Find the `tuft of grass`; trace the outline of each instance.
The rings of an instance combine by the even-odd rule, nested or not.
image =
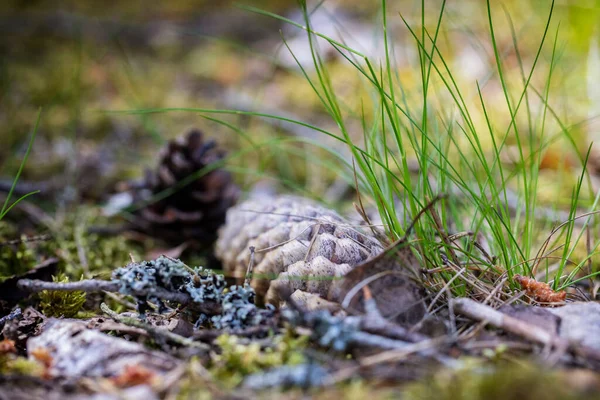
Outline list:
[[[573,132],[551,104],[552,84],[560,59],[559,28],[553,21],[554,2],[549,2],[545,20],[533,52],[528,59],[524,59],[517,30],[508,11],[504,9],[512,40],[512,48],[503,48],[498,39],[498,14],[488,0],[482,18],[487,19],[488,40],[493,56],[493,70],[473,88],[463,86],[446,55],[444,37],[447,31],[447,1],[442,1],[438,9],[422,0],[418,22],[411,22],[402,14],[397,17],[412,40],[417,56],[417,82],[409,82],[400,74],[388,23],[387,1],[381,0],[381,26],[385,51],[382,59],[376,61],[339,41],[315,31],[310,23],[313,10],[302,0],[300,4],[304,15],[304,25],[257,8],[243,7],[247,10],[291,24],[305,32],[312,56],[310,69],[300,63],[284,39],[284,44],[297,61],[299,70],[336,127],[335,132],[305,122],[272,114],[218,109],[184,108],[139,109],[122,113],[143,114],[183,111],[209,115],[246,115],[294,124],[320,133],[346,145],[352,158],[318,143],[310,143],[328,151],[335,163],[327,163],[350,182],[356,181],[361,198],[376,207],[390,242],[403,237],[408,226],[406,222],[419,213],[430,200],[443,193],[448,196],[415,225],[413,246],[423,268],[429,271],[425,282],[436,291],[448,288],[453,295],[486,298],[493,292],[501,299],[510,297],[514,274],[526,275],[552,282],[554,289],[562,289],[580,280],[595,276],[600,272],[587,269],[600,244],[600,239],[592,240],[588,230],[594,222],[592,213],[600,198],[594,195],[586,167],[590,152],[580,153]],[[570,193],[563,194],[568,200],[568,213],[559,213],[565,201],[558,196],[552,208],[539,204],[540,166],[548,149],[557,142],[578,156],[581,172]],[[348,107],[334,82],[329,65],[321,56],[322,44],[333,47],[344,62],[351,66],[371,95],[360,101],[361,107],[358,111]],[[279,148],[284,140],[275,140],[254,144],[239,153],[255,151],[258,147]],[[517,62],[518,80],[505,65],[506,54],[512,54]],[[487,97],[486,87],[497,85],[502,100],[493,102]],[[571,260],[584,243],[588,254],[581,260]],[[513,152],[513,165],[508,165],[505,160]],[[357,134],[356,126],[362,127],[362,134]],[[493,290],[506,282],[503,290]],[[555,230],[550,227],[563,220]]]
[[[19,168],[4,202],[0,211],[0,220],[16,205],[21,201],[30,196],[39,192],[40,191],[33,191],[25,194],[11,204],[10,201],[14,190],[17,184],[24,167],[28,158],[36,136],[38,130],[39,124],[41,117],[41,107],[39,110],[34,128],[30,138],[26,152],[20,164]]]
[[[549,247],[546,241],[541,251],[535,252],[536,246],[542,244],[540,233],[548,226],[539,220],[540,206],[538,197],[541,157],[552,142],[562,140],[578,155],[577,145],[571,133],[549,104],[551,82],[557,62],[558,26],[554,32],[543,89],[537,89],[533,84],[549,40],[555,2],[549,4],[546,21],[529,69],[525,69],[518,46],[519,41],[510,16],[506,10],[522,81],[520,87],[509,82],[497,37],[495,16],[491,3],[487,2],[486,15],[495,64],[492,78],[499,84],[509,121],[495,120],[489,111],[483,89],[478,81],[476,89],[479,104],[471,104],[440,47],[440,39],[446,15],[446,1],[442,1],[439,10],[421,1],[420,27],[415,28],[403,15],[399,16],[414,42],[417,52],[421,102],[407,99],[394,57],[388,26],[387,2],[383,0],[381,16],[385,53],[383,59],[377,62],[311,29],[310,11],[305,1],[300,2],[305,18],[305,25],[293,24],[306,31],[312,55],[314,73],[309,74],[304,65],[297,64],[340,132],[327,134],[345,142],[352,154],[361,195],[369,198],[378,210],[391,241],[405,235],[406,221],[419,212],[429,200],[441,193],[449,194],[439,208],[417,224],[414,243],[423,267],[439,271],[429,277],[429,283],[438,289],[449,285],[455,295],[488,296],[498,279],[505,275],[511,285],[514,274],[534,275],[540,272],[558,289],[598,274],[594,271],[581,278],[581,271],[591,255],[571,268],[566,268],[577,245],[581,243],[591,216],[577,232],[574,222],[583,202],[585,183],[590,190],[588,202],[592,211],[598,202],[591,190],[590,177],[585,168],[590,151],[584,156],[579,155],[582,172],[570,196],[568,219]],[[318,39],[323,39],[351,64],[372,90],[374,100],[370,102],[376,117],[371,119],[348,112],[337,92],[328,65],[322,58]],[[502,161],[510,141],[515,144],[517,159],[514,168],[508,168]],[[359,119],[364,130],[362,138],[357,138],[350,128],[353,119]],[[556,265],[545,262],[557,248],[563,251]],[[247,9],[288,23],[285,18],[252,8]],[[558,133],[548,134],[550,125],[559,125]],[[430,30],[425,22],[431,14],[435,17]],[[530,97],[536,97],[539,105],[536,110]],[[483,125],[475,119],[483,115]],[[591,245],[594,252],[600,242]],[[526,128],[522,128],[521,121],[527,121]],[[542,263],[546,271],[539,270]]]

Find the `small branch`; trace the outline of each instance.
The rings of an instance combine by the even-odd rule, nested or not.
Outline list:
[[[43,234],[41,235],[31,236],[23,238],[1,242],[0,241],[0,246],[16,245],[19,244],[50,240],[52,238],[50,234]]]
[[[566,347],[569,344],[563,339],[542,328],[537,326],[507,315],[490,307],[467,298],[461,298],[452,300],[453,306],[455,311],[472,319],[478,321],[484,321],[495,327],[517,335],[540,344],[548,346]]]
[[[84,280],[75,282],[70,282],[62,283],[23,279],[18,282],[18,285],[21,289],[33,292],[38,292],[43,290],[66,291],[73,291],[96,292],[104,291],[111,292],[119,292],[119,281]],[[171,292],[158,287],[151,289],[147,289],[137,290],[131,289],[133,295],[140,296],[152,296],[164,300],[177,302],[184,305],[194,302],[188,294],[177,292]]]
[[[86,280],[62,283],[56,282],[49,282],[38,280],[22,279],[17,282],[20,289],[36,293],[45,290],[66,291],[101,292],[103,291],[117,293],[119,292],[119,281]],[[160,288],[134,290],[132,287],[129,294],[140,297],[148,296],[168,301],[176,302],[182,305],[187,305],[197,311],[211,315],[219,314],[221,311],[221,305],[213,302],[200,303],[196,302],[186,293],[180,292],[173,292]]]
[[[255,250],[256,250],[254,246],[250,246],[249,248],[250,254],[250,258],[246,273],[245,279],[244,282],[244,286],[249,286],[255,262]]]
[[[588,346],[584,346],[578,341],[572,340],[570,341],[553,334],[542,328],[510,316],[504,314],[496,310],[491,307],[466,298],[452,300],[455,311],[464,315],[474,320],[488,323],[493,326],[540,344],[557,348],[559,351],[569,349],[575,354],[593,361],[597,363],[600,362],[600,351]]]
[[[100,307],[103,312],[117,322],[130,326],[142,329],[152,336],[164,338],[170,341],[178,344],[184,346],[196,348],[208,351],[211,347],[201,342],[197,342],[191,339],[174,333],[164,328],[151,325],[143,322],[135,318],[123,316],[110,309],[105,303],[102,303]]]
[[[18,281],[18,288],[35,293],[45,290],[62,291],[72,291],[95,292],[107,291],[110,292],[118,292],[119,288],[118,281],[84,280],[73,282],[66,282],[64,283],[43,281],[39,280],[22,279]]]

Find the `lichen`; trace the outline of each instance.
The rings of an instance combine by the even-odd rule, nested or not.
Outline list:
[[[341,317],[333,316],[329,311],[325,310],[316,311],[302,315],[290,310],[284,310],[284,316],[293,326],[298,325],[305,325],[310,326],[312,333],[312,339],[322,347],[331,348],[336,351],[341,352],[346,351],[353,339],[353,334],[359,331],[359,322],[357,318],[351,316],[345,317]]]
[[[194,301],[201,303],[201,302],[210,301],[221,302],[226,285],[224,276],[220,274],[215,274],[212,270],[199,267],[194,268],[195,275],[186,284],[186,289]]]
[[[251,326],[256,326],[271,319],[274,315],[275,309],[272,305],[268,304],[265,309],[258,308],[255,304],[255,292],[250,286],[232,286],[222,297],[222,314],[218,316],[213,316],[211,320],[214,327],[218,329],[242,329]]]
[[[152,293],[159,288],[171,292],[185,293],[190,296],[193,302],[200,303],[210,302],[221,306],[222,311],[220,315],[209,316],[202,314],[198,316],[196,328],[203,326],[221,329],[240,329],[259,325],[274,317],[275,313],[274,308],[270,306],[265,309],[259,308],[254,304],[255,294],[254,290],[248,286],[232,286],[227,288],[224,276],[202,267],[190,268],[179,260],[161,256],[155,260],[136,263],[131,263],[125,267],[114,270],[113,279],[118,281],[120,293],[127,295],[131,295],[138,301],[138,310],[143,317],[150,308],[149,301],[158,305],[160,313],[167,309],[163,301]],[[137,295],[141,290],[150,294],[143,296]]]
[[[148,301],[151,301],[159,306],[159,312],[166,311],[166,306],[162,300],[152,295],[153,291],[159,288],[174,292],[182,292],[186,291],[186,286],[193,278],[188,268],[181,261],[162,256],[157,259],[152,261],[145,261],[138,263],[130,263],[125,267],[117,269],[113,273],[113,278],[119,282],[119,290],[122,294],[134,296],[138,303],[138,310],[143,316],[150,308]],[[140,296],[135,293],[140,291],[148,291],[150,294],[146,296]]]

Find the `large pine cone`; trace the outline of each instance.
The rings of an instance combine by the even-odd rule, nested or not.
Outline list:
[[[217,229],[224,223],[226,211],[236,202],[240,191],[233,182],[230,173],[220,168],[215,169],[201,176],[194,177],[203,168],[224,158],[224,152],[218,149],[213,140],[205,140],[203,134],[198,130],[191,130],[185,137],[168,143],[161,153],[157,171],[147,171],[144,181],[136,188],[135,203],[158,198],[158,200],[137,211],[134,222],[136,228],[147,234],[174,243],[181,243],[188,240],[205,245],[211,244],[216,238]]]
[[[245,276],[250,258],[250,247],[256,248],[251,284],[259,297],[265,296],[265,301],[278,304],[281,290],[290,293],[297,291],[307,292],[325,299],[333,281],[346,274],[355,266],[382,252],[382,245],[373,237],[362,233],[335,212],[304,199],[290,196],[279,197],[260,197],[246,201],[229,210],[226,223],[219,233],[219,238],[216,245],[216,256],[221,259],[225,272],[241,279]]]

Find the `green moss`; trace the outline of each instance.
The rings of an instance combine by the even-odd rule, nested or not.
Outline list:
[[[85,302],[86,300],[86,293],[77,291],[72,292],[62,291],[43,291],[39,293],[40,301],[40,309],[46,316],[65,317],[70,318],[75,317]],[[64,283],[69,282],[69,278],[62,274],[57,277],[53,277],[53,281]]]
[[[200,360],[196,357],[192,357],[189,361],[185,372],[178,382],[178,386],[176,396],[175,398],[179,400],[209,400],[215,398],[212,392],[213,387],[209,382],[207,385],[207,381],[212,381],[212,377],[206,371]]]
[[[132,256],[137,259],[141,259],[142,248],[138,245],[130,243],[121,236],[103,236],[87,231],[92,226],[110,226],[113,222],[106,218],[101,216],[98,208],[82,206],[76,212],[70,213],[54,228],[49,231],[50,239],[43,241],[25,242],[18,244],[0,246],[0,281],[11,276],[24,273],[36,266],[41,261],[50,257],[57,257],[59,261],[59,270],[72,279],[79,279],[83,273],[86,277],[97,276],[109,277],[113,269],[127,264]],[[18,233],[10,223],[0,220],[0,242],[18,239]]]
[[[41,376],[44,370],[43,366],[39,363],[17,355],[12,353],[0,353],[0,374],[5,375],[13,374],[18,375],[28,375]]]
[[[10,244],[0,245],[0,282],[14,275],[18,275],[26,272],[35,265],[37,260],[36,255],[32,248],[26,243]],[[4,221],[0,221],[0,243],[17,239],[19,238],[18,234],[12,225]]]
[[[60,270],[71,278],[78,278],[82,275],[108,273],[117,267],[127,264],[130,260],[130,256],[139,259],[141,249],[120,237],[101,236],[97,234],[87,232],[91,226],[109,226],[114,222],[100,215],[100,209],[91,207],[80,207],[77,212],[69,214],[58,229],[53,235],[53,240],[43,243],[45,253],[54,254],[61,259]]]
[[[44,368],[40,363],[33,361],[23,357],[17,357],[7,362],[5,368],[2,372],[7,374],[26,375],[40,376],[43,374]]]
[[[586,388],[577,388],[570,384],[567,374],[544,369],[538,365],[524,363],[499,366],[495,367],[477,363],[459,371],[443,370],[433,377],[407,387],[404,398],[408,400],[496,400],[517,399],[526,400],[530,399],[559,400],[589,399],[598,398],[584,392]]]
[[[250,344],[243,344],[237,336],[226,334],[219,336],[216,341],[222,351],[220,355],[215,355],[211,371],[218,380],[228,387],[233,387],[239,384],[247,375],[282,365],[296,365],[305,361],[302,351],[306,345],[307,337],[298,338],[290,333],[278,336],[272,338],[273,346],[261,350],[261,345],[255,341]]]

